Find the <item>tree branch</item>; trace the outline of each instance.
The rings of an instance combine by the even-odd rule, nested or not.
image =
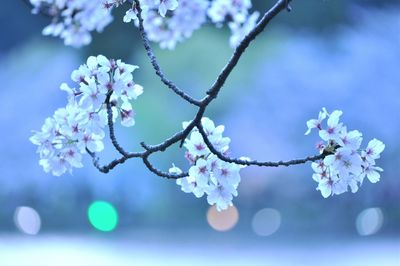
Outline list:
[[[160,66],[157,61],[157,59],[151,47],[146,33],[143,25],[142,10],[140,5],[139,0],[134,0],[135,6],[137,11],[137,15],[139,23],[139,29],[143,44],[145,48],[147,56],[148,56],[153,67],[156,73],[160,78],[163,83],[175,93],[188,102],[196,106],[200,106],[200,101],[196,100],[184,92],[180,89],[171,81],[166,78],[162,71]]]
[[[188,172],[184,172],[180,174],[173,174],[166,172],[164,172],[154,167],[151,163],[148,158],[150,156],[144,156],[143,159],[143,161],[146,166],[150,171],[159,176],[162,177],[169,179],[177,179],[182,178],[188,176]]]
[[[216,150],[216,149],[212,144],[209,139],[201,123],[196,126],[202,136],[204,141],[211,152],[215,155],[221,160],[230,163],[234,163],[240,165],[250,166],[253,165],[263,167],[261,166],[268,167],[274,167],[285,166],[287,167],[293,165],[303,164],[310,161],[313,162],[325,158],[326,154],[324,153],[319,155],[311,156],[307,157],[303,159],[296,159],[287,161],[283,161],[273,162],[267,161],[263,162],[255,160],[248,160],[233,158],[227,156]]]
[[[127,153],[119,144],[115,136],[114,126],[113,122],[112,103],[111,105],[110,99],[112,95],[113,91],[111,90],[110,90],[107,95],[105,102],[107,110],[107,115],[109,131],[109,136],[113,145],[118,152],[125,157],[128,155],[128,151]]]
[[[234,52],[231,58],[226,65],[222,70],[218,76],[216,80],[212,86],[207,92],[207,97],[202,100],[202,102],[207,104],[212,101],[212,99],[216,98],[220,90],[229,76],[231,72],[235,67],[248,46],[265,28],[272,19],[283,10],[287,8],[290,0],[279,0],[275,5],[264,14],[262,18],[257,24],[253,30],[245,37],[237,47]]]
[[[217,151],[208,138],[201,123],[201,120],[208,106],[217,96],[222,87],[248,46],[265,28],[272,19],[284,9],[290,10],[289,4],[290,0],[278,0],[276,4],[264,14],[262,18],[255,27],[241,42],[235,50],[231,58],[222,70],[204,98],[200,101],[196,100],[181,90],[171,81],[166,78],[163,73],[155,55],[150,45],[143,25],[142,10],[140,6],[139,0],[133,0],[136,8],[139,22],[139,29],[145,49],[153,67],[163,83],[175,93],[188,102],[199,107],[195,117],[186,128],[176,133],[172,136],[161,143],[156,145],[148,145],[143,142],[140,142],[145,151],[134,153],[128,153],[121,147],[116,139],[114,131],[114,125],[112,119],[112,107],[110,101],[112,90],[107,96],[106,100],[110,138],[115,148],[122,156],[106,165],[100,166],[98,157],[93,153],[87,150],[92,157],[94,166],[102,172],[106,173],[113,169],[113,168],[131,158],[142,158],[143,162],[150,171],[159,176],[171,179],[181,178],[187,176],[187,172],[179,174],[171,174],[157,169],[149,160],[150,155],[157,152],[163,152],[172,145],[180,141],[182,146],[184,141],[192,130],[197,127],[210,151],[220,159],[226,162],[249,166],[251,165],[271,167],[286,166],[301,164],[311,161],[322,159],[327,155],[324,154],[307,157],[303,159],[299,159],[287,161],[271,162],[262,162],[255,160],[246,160],[231,158]]]

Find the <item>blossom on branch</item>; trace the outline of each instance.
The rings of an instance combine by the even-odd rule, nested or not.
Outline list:
[[[154,0],[155,4],[158,5],[158,10],[159,14],[164,18],[168,10],[175,10],[178,6],[178,1],[176,0]]]
[[[206,11],[208,7],[208,0],[179,0],[179,5],[177,0],[140,0],[143,22],[144,29],[148,36],[149,40],[159,43],[161,48],[174,49],[177,43],[191,37],[192,33],[203,25],[206,21]],[[124,22],[129,22],[133,19],[137,27],[139,23],[137,19],[137,12],[134,7],[129,9],[124,17]],[[167,10],[171,11],[166,15]]]
[[[213,0],[209,9],[207,13],[213,23],[220,25],[227,19],[240,23],[244,22],[249,13],[248,11],[252,6],[251,0]]]
[[[169,89],[184,100],[198,108],[196,116],[192,121],[183,123],[183,129],[159,144],[151,145],[141,142],[143,150],[138,152],[127,152],[118,142],[114,133],[114,123],[119,118],[122,126],[129,127],[135,125],[135,113],[131,102],[143,93],[143,88],[134,82],[132,74],[138,67],[121,61],[109,59],[102,55],[90,56],[85,63],[71,73],[71,79],[76,83],[74,88],[64,83],[59,88],[67,93],[67,105],[55,111],[52,117],[46,119],[40,131],[35,132],[29,141],[38,146],[39,163],[45,171],[58,176],[77,168],[83,167],[82,155],[88,153],[91,157],[94,165],[100,172],[107,173],[130,158],[140,158],[149,170],[160,177],[175,179],[182,191],[193,194],[199,198],[206,195],[208,204],[216,206],[218,211],[227,209],[238,194],[237,189],[241,180],[240,169],[248,166],[273,167],[299,165],[310,162],[314,173],[312,177],[318,184],[317,188],[324,198],[349,191],[356,193],[366,177],[372,183],[379,182],[381,169],[375,163],[386,146],[377,139],[371,140],[365,149],[361,149],[362,135],[358,130],[348,131],[341,121],[342,111],[336,110],[329,114],[324,107],[317,118],[307,121],[307,135],[316,128],[322,141],[316,146],[321,154],[300,159],[274,162],[253,160],[245,157],[233,158],[228,157],[230,138],[223,137],[224,125],[215,126],[212,120],[203,116],[208,106],[218,95],[225,82],[250,43],[262,32],[270,20],[283,10],[288,9],[288,1],[280,0],[258,20],[259,12],[248,12],[252,6],[250,0],[80,0],[30,0],[34,8],[33,12],[43,12],[52,17],[52,24],[44,29],[44,33],[62,37],[67,45],[80,46],[90,43],[90,31],[101,31],[111,20],[111,9],[126,4],[131,5],[123,19],[124,23],[133,21],[139,28],[144,46],[156,74]],[[159,43],[162,48],[173,49],[177,43],[191,36],[193,32],[206,22],[208,16],[218,27],[225,21],[232,32],[230,43],[235,50],[232,56],[202,100],[195,99],[177,86],[165,76],[150,45],[149,40]],[[185,157],[190,165],[188,172],[184,172],[174,165],[167,173],[155,167],[149,159],[152,154],[163,151],[180,142],[186,149]],[[104,166],[100,165],[96,154],[104,149],[105,127],[108,127],[109,138],[120,156]]]
[[[191,165],[188,176],[177,180],[177,183],[185,193],[192,193],[198,198],[202,197],[205,193],[207,196],[207,200],[210,205],[216,205],[217,210],[223,210],[232,205],[233,196],[237,196],[237,188],[240,182],[240,176],[239,172],[242,167],[236,164],[223,161],[219,159],[216,155],[212,154],[196,127],[191,133],[189,138],[186,139],[184,145],[187,150],[186,157],[188,158]],[[202,117],[201,123],[206,133],[208,138],[213,145],[220,153],[228,153],[230,139],[222,136],[224,129],[222,125],[215,127],[213,121],[206,117]],[[175,166],[169,169],[169,173],[181,173],[180,169]],[[189,122],[183,122],[183,128],[185,129]]]
[[[329,154],[324,159],[311,164],[314,171],[313,178],[318,184],[317,189],[321,192],[322,196],[326,198],[332,195],[338,195],[348,191],[349,186],[353,193],[357,192],[366,176],[371,183],[376,183],[380,178],[379,172],[383,172],[382,168],[375,166],[375,160],[380,158],[380,152],[381,154],[386,146],[381,141],[374,139],[369,142],[366,149],[361,149],[362,137],[362,133],[356,130],[347,132],[347,127],[340,122],[340,118],[342,111],[336,110],[329,114],[324,107],[319,115],[319,119],[312,119],[307,122],[308,129],[306,134],[309,134],[312,129],[318,129],[320,138],[326,143],[319,144],[320,152]],[[321,124],[328,116],[326,128]]]
[[[244,21],[243,22],[235,21],[229,23],[228,25],[231,30],[232,34],[229,41],[232,48],[236,48],[245,37],[252,30],[253,30],[257,23],[260,14],[257,12],[253,12],[250,16],[246,17]]]
[[[79,47],[89,44],[92,40],[91,33],[93,31],[101,32],[113,19],[109,8],[104,8],[105,2],[102,0],[81,0],[77,1],[63,0],[29,0],[33,6],[32,13],[37,13],[44,9],[46,14],[52,18],[51,24],[45,27],[42,31],[43,35],[49,35],[59,37],[63,39],[65,44],[70,46]]]
[[[174,49],[177,43],[181,42],[190,37],[194,31],[198,29],[209,19],[219,28],[226,22],[232,33],[230,40],[231,47],[235,48],[238,44],[255,26],[259,16],[259,12],[254,12],[250,15],[249,11],[252,7],[251,0],[139,0],[144,27],[149,39],[159,44],[161,48]],[[43,34],[63,38],[65,45],[80,47],[88,44],[92,41],[91,31],[101,32],[113,20],[112,9],[126,5],[130,6],[122,20],[126,23],[134,22],[138,27],[138,11],[135,1],[119,0],[81,0],[77,1],[63,0],[30,0],[33,7],[32,13],[43,13],[51,18],[52,23],[43,29]]]
[[[30,139],[32,143],[39,146],[37,151],[40,157],[40,163],[46,172],[50,172],[54,175],[59,176],[67,171],[72,172],[72,168],[82,168],[82,154],[89,152],[94,153],[101,152],[104,148],[103,140],[105,136],[104,128],[109,124],[109,117],[114,123],[120,114],[122,126],[130,127],[134,125],[134,113],[131,102],[144,92],[140,85],[134,83],[132,73],[138,67],[126,64],[119,60],[107,59],[103,54],[96,57],[92,56],[88,58],[87,62],[72,72],[71,79],[77,83],[78,89],[70,88],[64,82],[60,88],[68,93],[68,103],[65,108],[57,109],[52,118],[47,118],[41,130],[35,133]]]

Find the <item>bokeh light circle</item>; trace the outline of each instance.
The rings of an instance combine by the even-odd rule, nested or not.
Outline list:
[[[257,235],[262,236],[268,236],[274,234],[279,228],[281,224],[281,215],[279,211],[275,209],[269,208],[266,208],[259,210],[254,216],[252,220],[252,226],[253,230]]]
[[[377,233],[381,228],[384,220],[382,210],[379,208],[368,208],[359,213],[356,220],[356,228],[359,234],[363,236],[371,235]]]
[[[24,206],[19,206],[21,207],[17,207],[14,213],[14,222],[18,229],[23,233],[31,235],[35,235],[39,233],[41,226],[41,220],[39,215],[37,211],[30,207]]]
[[[239,213],[236,207],[235,206],[231,206],[227,209],[222,211],[217,211],[215,205],[210,207],[207,213],[207,219],[208,223],[214,230],[219,231],[227,231],[232,229],[237,223],[239,219]]]
[[[114,206],[108,202],[102,201],[95,201],[89,206],[88,211],[88,218],[91,225],[96,229],[100,231],[106,232],[113,231],[116,227],[118,223],[118,214]]]

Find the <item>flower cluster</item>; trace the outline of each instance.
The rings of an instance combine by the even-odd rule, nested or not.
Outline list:
[[[180,0],[179,3],[175,0],[156,1],[140,0],[143,9],[144,27],[148,35],[150,40],[159,43],[161,48],[173,49],[177,43],[191,36],[193,32],[205,23],[207,15],[219,28],[224,21],[229,21],[228,25],[232,33],[230,40],[230,44],[234,49],[246,35],[255,27],[259,13],[255,12],[250,15],[248,10],[252,7],[251,0],[215,0],[210,3],[206,0]],[[129,22],[137,18],[134,5],[126,13],[124,17],[124,22]],[[171,11],[167,17],[165,13],[169,10]]]
[[[324,107],[319,114],[318,119],[312,119],[307,122],[308,131],[304,134],[309,134],[312,129],[318,129],[320,138],[325,142],[320,142],[317,146],[321,153],[327,154],[324,159],[317,162],[312,162],[312,167],[315,172],[312,177],[318,184],[317,190],[321,192],[322,196],[326,198],[332,195],[347,192],[349,186],[353,193],[357,192],[366,176],[370,182],[375,183],[379,181],[382,168],[375,166],[375,160],[380,158],[380,153],[384,150],[385,146],[382,142],[376,139],[371,140],[365,149],[361,149],[362,138],[362,134],[356,130],[348,131],[346,126],[339,121],[343,111],[335,110],[330,115]],[[322,123],[327,117],[327,127],[323,127]]]
[[[233,48],[237,47],[247,34],[252,30],[253,30],[257,23],[260,14],[257,12],[253,12],[250,16],[246,17],[244,21],[239,23],[234,21],[228,23],[229,28],[230,28],[232,33],[230,38],[229,41],[232,48]]]
[[[200,28],[202,24],[206,21],[206,12],[208,5],[208,0],[179,0],[179,6],[177,0],[141,0],[142,13],[144,28],[150,40],[159,43],[161,48],[174,49],[177,43],[189,38],[196,29]],[[124,17],[124,22],[129,22],[137,18],[135,8],[133,5],[132,8],[127,11]],[[167,14],[167,10],[171,11]],[[138,24],[136,19],[136,25]]]
[[[198,130],[194,129],[186,140],[184,145],[187,150],[185,156],[191,164],[189,171],[189,176],[177,180],[177,184],[181,186],[182,191],[188,193],[192,193],[198,198],[202,197],[205,193],[207,196],[207,200],[210,205],[216,205],[217,210],[223,210],[232,205],[233,196],[237,196],[237,190],[240,180],[239,170],[243,167],[236,164],[224,162],[215,155],[211,153]],[[224,129],[222,125],[215,127],[214,123],[208,118],[202,118],[201,123],[210,141],[217,151],[223,154],[227,154],[229,147],[230,139],[222,136]],[[183,173],[180,169],[175,166],[168,171],[176,174]],[[182,127],[186,128],[188,122],[184,122]]]
[[[37,13],[42,10],[45,10],[46,14],[52,18],[52,23],[44,28],[42,32],[45,35],[57,36],[63,39],[65,44],[76,47],[80,47],[89,44],[91,41],[91,31],[95,31],[100,32],[112,21],[112,17],[108,8],[104,8],[104,4],[103,0],[79,0],[75,1],[65,0],[29,0],[33,6],[32,13]]]
[[[56,110],[53,116],[46,119],[41,131],[35,132],[30,141],[34,144],[39,146],[37,150],[40,156],[40,163],[46,172],[50,172],[54,175],[59,176],[67,171],[71,172],[73,167],[82,168],[82,155],[88,151],[93,153],[102,151],[104,147],[103,140],[105,136],[104,127],[108,125],[109,117],[114,121],[120,116],[121,124],[127,127],[134,126],[134,113],[130,101],[136,99],[144,91],[140,85],[134,83],[132,73],[138,66],[126,64],[118,60],[107,59],[103,54],[96,57],[92,56],[88,58],[86,64],[82,65],[71,73],[72,80],[78,84],[78,89],[70,88],[67,84],[63,83],[60,88],[68,93],[68,104],[63,108]],[[111,107],[110,114],[107,109],[107,101]]]
[[[161,48],[174,49],[177,43],[189,38],[193,32],[202,26],[208,18],[219,27],[226,21],[232,33],[230,40],[230,44],[234,49],[240,42],[255,26],[259,16],[258,11],[250,14],[249,10],[252,6],[251,0],[201,0],[140,0],[144,22],[144,28],[150,40],[159,43]],[[33,13],[44,12],[52,18],[52,23],[43,29],[43,34],[61,37],[66,45],[77,47],[89,44],[91,40],[91,31],[101,32],[112,20],[111,10],[124,4],[132,2],[123,19],[127,23],[134,21],[138,25],[135,2],[123,0],[29,0],[33,6]]]
[[[229,21],[228,25],[232,33],[230,40],[231,47],[235,48],[240,42],[256,25],[259,14],[258,12],[255,12],[250,15],[249,10],[252,6],[251,0],[213,0],[209,9],[207,13],[213,23],[220,27],[225,20]]]

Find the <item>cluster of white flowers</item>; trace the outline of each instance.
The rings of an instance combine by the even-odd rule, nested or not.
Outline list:
[[[157,0],[141,0],[141,4],[143,9],[144,27],[148,35],[150,40],[159,43],[161,48],[173,49],[178,42],[190,37],[195,30],[201,27],[206,20],[207,15],[219,28],[223,22],[228,21],[228,25],[232,32],[230,40],[230,44],[234,49],[240,42],[255,26],[259,15],[258,11],[250,15],[249,10],[252,6],[251,0],[214,0],[210,2],[207,0],[179,0],[179,4],[177,0],[167,0],[163,1]],[[128,22],[137,18],[134,7],[127,11],[123,21]],[[166,16],[167,10],[171,10],[170,14]]]
[[[252,30],[253,30],[257,23],[259,16],[259,12],[255,12],[250,15],[250,16],[246,17],[246,20],[241,23],[238,23],[234,21],[229,23],[228,25],[232,32],[231,36],[229,40],[230,44],[233,48],[237,47],[247,34]]]
[[[187,150],[185,156],[191,164],[189,171],[189,176],[177,180],[177,184],[181,186],[182,191],[188,193],[192,193],[198,198],[202,197],[205,193],[207,196],[207,200],[210,205],[216,205],[217,210],[223,210],[232,205],[233,196],[237,196],[237,190],[240,180],[239,170],[243,167],[233,163],[228,163],[221,160],[215,155],[210,152],[199,131],[195,128],[191,133],[189,138],[185,140],[185,146]],[[228,152],[230,139],[222,136],[224,129],[222,125],[215,127],[214,123],[209,118],[203,117],[201,122],[209,140],[218,151],[224,154]],[[175,166],[169,169],[170,173],[179,174],[183,172]],[[183,128],[186,128],[189,122],[183,122]]]
[[[208,5],[208,0],[179,0],[179,5],[177,0],[141,0],[142,13],[144,28],[150,40],[159,43],[161,48],[174,49],[177,43],[189,38],[196,29],[200,28],[202,24],[206,21],[206,12]],[[138,25],[136,13],[134,6],[127,11],[123,20],[127,23],[134,19]],[[168,10],[171,12],[166,15]]]
[[[93,31],[101,32],[113,19],[108,8],[105,8],[103,0],[33,0],[29,0],[33,6],[32,13],[38,13],[41,9],[45,9],[47,14],[52,17],[52,23],[44,28],[42,32],[45,35],[60,36],[64,41],[65,45],[68,45],[78,47],[89,44],[92,38],[90,32]]]
[[[259,17],[259,13],[257,12],[250,14],[249,10],[252,6],[251,0],[213,0],[207,13],[213,23],[220,27],[224,21],[229,20],[228,25],[232,33],[230,40],[231,47],[235,48],[242,40],[255,26]]]
[[[304,134],[309,134],[312,129],[318,129],[320,138],[324,141],[319,143],[317,147],[321,153],[329,153],[323,160],[312,163],[312,167],[315,172],[312,177],[318,184],[317,190],[321,192],[322,196],[326,198],[332,195],[347,192],[349,186],[353,193],[357,192],[366,176],[370,182],[375,183],[379,181],[382,168],[375,166],[375,160],[380,158],[380,153],[384,150],[385,146],[382,142],[376,139],[371,140],[365,149],[360,149],[362,141],[362,134],[356,130],[350,131],[339,121],[342,111],[336,110],[329,114],[324,107],[319,114],[318,119],[312,119],[307,122],[308,131]],[[323,127],[322,123],[327,117],[327,128]]]
[[[150,40],[159,43],[161,48],[174,49],[177,43],[189,38],[193,32],[202,26],[207,21],[207,16],[219,27],[226,21],[232,33],[230,40],[230,44],[234,49],[240,42],[255,26],[259,16],[258,11],[250,14],[249,10],[252,6],[251,0],[197,0],[140,0],[145,30]],[[33,14],[45,9],[46,14],[52,17],[52,23],[43,29],[43,34],[61,37],[66,45],[77,47],[89,44],[91,40],[91,31],[101,32],[112,20],[111,10],[128,2],[132,2],[131,8],[126,11],[123,21],[127,23],[134,21],[138,25],[136,8],[134,2],[126,0],[29,0],[33,6]]]
[[[105,136],[104,128],[108,123],[107,107],[105,103],[106,98],[111,94],[109,99],[112,106],[112,117],[115,122],[119,115],[123,126],[129,127],[134,125],[134,113],[130,101],[142,94],[143,88],[133,82],[132,72],[139,67],[123,63],[119,60],[107,59],[103,54],[96,57],[92,56],[87,59],[87,63],[72,72],[71,79],[79,85],[78,89],[70,88],[67,84],[63,83],[60,88],[68,93],[68,103],[65,108],[61,108],[55,111],[53,117],[47,118],[41,130],[35,133],[30,139],[32,143],[39,146],[37,151],[41,157],[39,162],[43,167],[45,172],[50,172],[54,175],[59,176],[67,171],[71,172],[73,167],[82,168],[82,154],[88,152],[101,152],[104,148],[103,140]]]

